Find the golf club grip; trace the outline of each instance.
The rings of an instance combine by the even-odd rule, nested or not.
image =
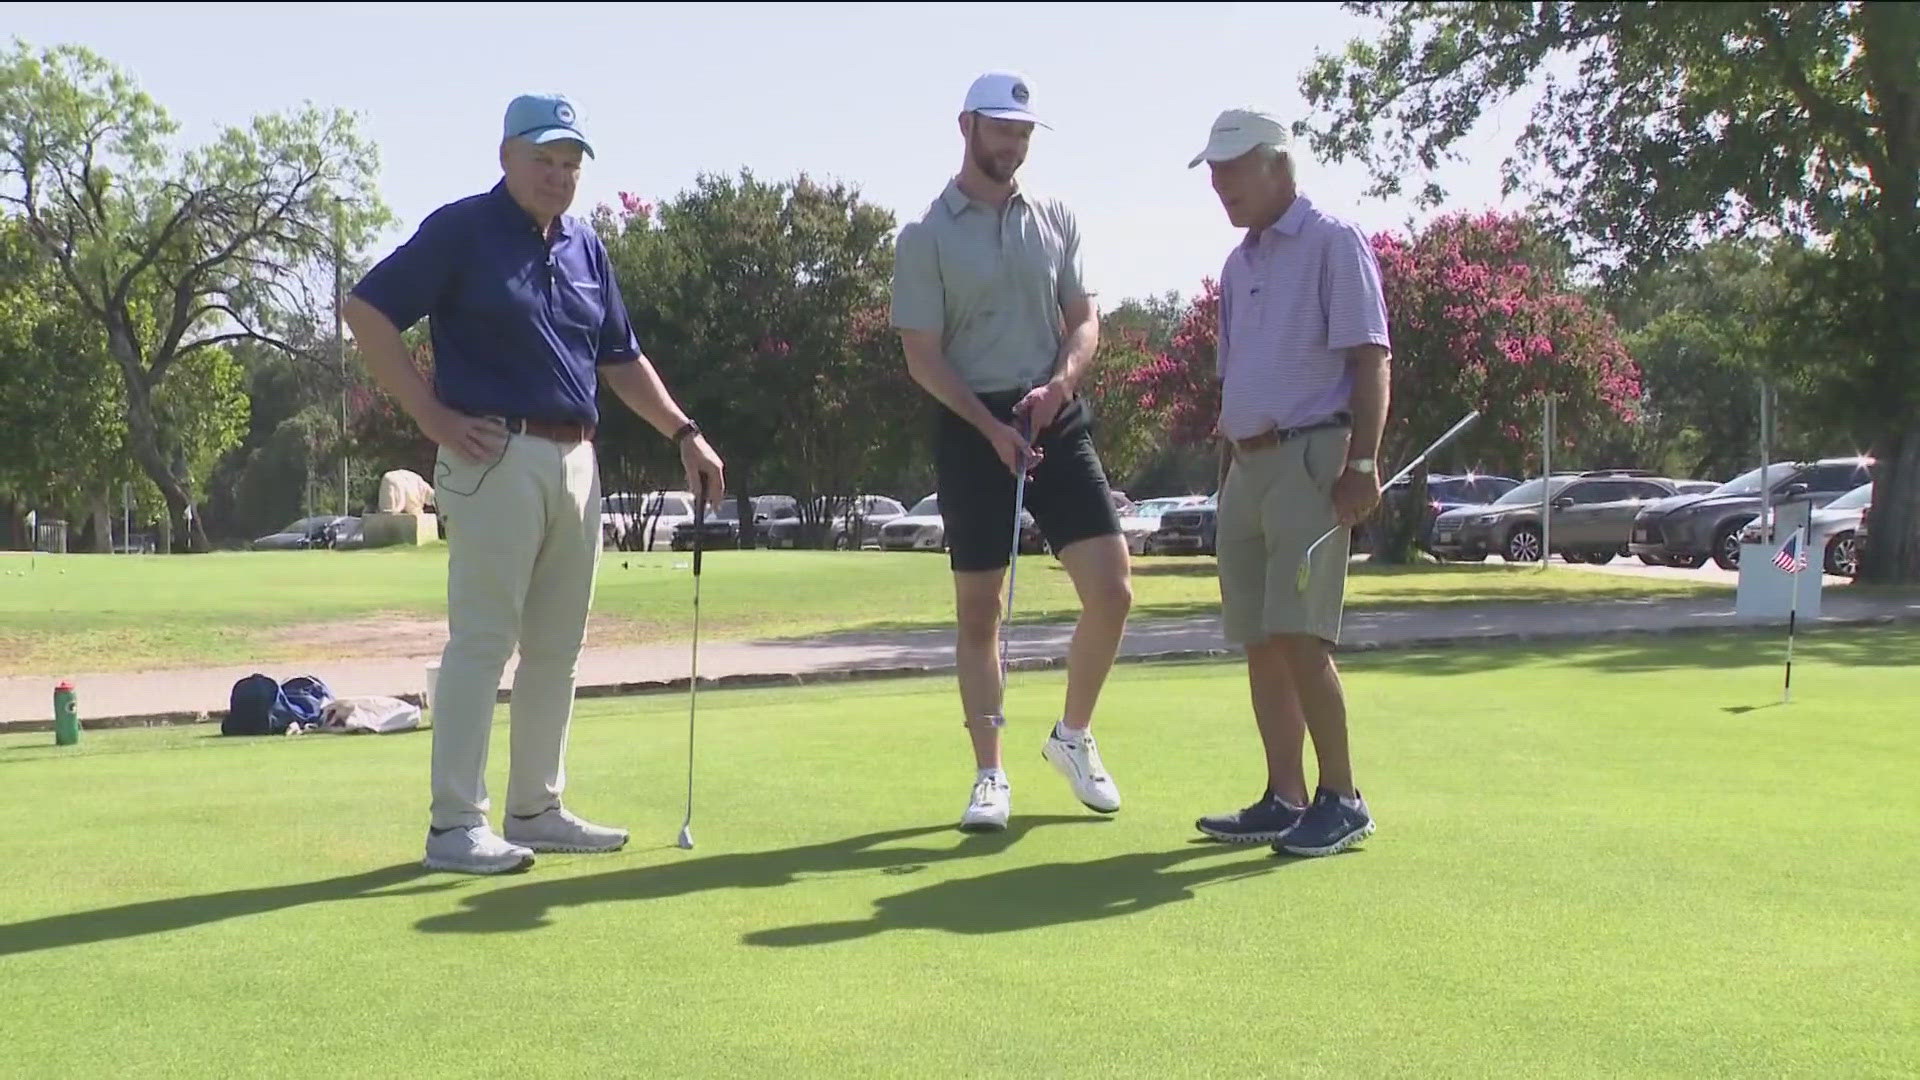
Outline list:
[[[703,473],[700,480],[698,496],[695,509],[695,526],[693,556],[693,574],[697,577],[701,574],[703,546],[704,520],[709,498],[709,482]]]

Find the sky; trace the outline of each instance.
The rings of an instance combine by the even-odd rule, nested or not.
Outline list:
[[[380,194],[398,220],[364,255],[384,255],[437,206],[493,185],[504,106],[517,93],[535,90],[567,93],[599,155],[585,169],[575,214],[629,191],[656,203],[688,188],[701,173],[752,172],[769,180],[801,173],[848,182],[903,221],[919,216],[957,168],[962,150],[955,120],[970,80],[987,69],[1021,71],[1050,130],[1037,131],[1021,183],[1064,199],[1079,217],[1088,274],[1107,308],[1123,297],[1196,292],[1236,240],[1200,169],[1187,170],[1219,110],[1253,104],[1289,120],[1306,114],[1298,79],[1318,52],[1336,50],[1372,25],[1329,4],[896,4],[448,5],[445,15],[416,4],[131,5],[9,4],[3,32],[34,46],[85,44],[126,71],[180,123],[179,146],[197,144],[254,115],[312,103],[352,110],[381,153]],[[1436,174],[1451,194],[1445,209],[1513,208],[1500,198],[1498,170],[1532,103],[1519,100],[1493,112],[1461,147],[1467,159]],[[1426,221],[1408,200],[1366,200],[1366,176],[1356,165],[1320,163],[1303,157],[1300,187],[1321,208],[1377,231]]]

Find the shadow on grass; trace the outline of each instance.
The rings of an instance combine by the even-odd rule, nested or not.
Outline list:
[[[1108,819],[1079,816],[1015,816],[1003,832],[966,835],[951,847],[880,847],[887,844],[955,832],[951,824],[889,830],[794,848],[699,857],[586,876],[530,882],[469,894],[461,899],[461,909],[416,922],[416,929],[428,933],[494,933],[532,930],[549,924],[552,910],[598,903],[669,898],[720,889],[758,889],[784,886],[811,875],[858,873],[911,874],[933,863],[1001,854],[1038,826],[1099,824]]]
[[[164,933],[251,915],[265,914],[318,903],[411,896],[460,887],[454,880],[399,887],[427,873],[415,862],[325,880],[193,896],[176,897],[53,916],[0,926],[0,956]]]
[[[1549,642],[1522,644],[1462,642],[1459,646],[1439,649],[1410,649],[1342,658],[1343,665],[1413,674],[1451,675],[1481,673],[1502,667],[1538,663],[1565,663],[1610,673],[1627,674],[1686,669],[1720,670],[1785,664],[1785,631],[1729,628],[1718,631],[1679,635],[1653,635],[1615,640]],[[1911,667],[1920,650],[1920,628],[1873,627],[1869,628],[1825,628],[1799,634],[1795,644],[1795,660],[1851,667]]]
[[[1199,887],[1258,877],[1306,860],[1274,855],[1261,848],[1260,858],[1191,865],[1205,857],[1244,854],[1244,849],[1207,843],[1176,851],[1130,853],[1096,860],[1025,866],[969,878],[944,881],[876,900],[874,913],[867,919],[786,927],[753,932],[742,937],[745,944],[774,947],[822,945],[903,930],[936,930],[959,934],[998,934],[1137,914],[1170,903],[1194,899]]]

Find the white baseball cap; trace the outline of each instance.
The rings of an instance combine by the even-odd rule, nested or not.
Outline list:
[[[981,75],[972,83],[966,96],[963,112],[976,112],[995,118],[1029,122],[1044,127],[1048,126],[1029,110],[1031,94],[1029,83],[1024,76],[1014,72],[996,71]]]
[[[1291,139],[1287,129],[1274,115],[1258,110],[1234,108],[1222,112],[1211,127],[1206,147],[1190,162],[1190,169],[1204,162],[1220,162],[1236,159],[1261,146],[1271,146],[1283,152],[1290,150]]]

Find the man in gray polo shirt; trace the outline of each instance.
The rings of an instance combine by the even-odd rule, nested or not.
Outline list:
[[[910,373],[939,403],[935,441],[937,495],[955,579],[957,621],[956,662],[962,707],[978,769],[960,828],[975,832],[1006,827],[1011,789],[1001,762],[1002,693],[997,662],[1001,595],[1013,535],[1016,468],[1029,472],[1024,499],[1082,599],[1082,613],[1070,646],[1065,707],[1043,745],[1043,757],[1069,780],[1081,803],[1102,814],[1118,811],[1121,801],[1089,730],[1096,701],[1116,655],[1131,603],[1129,556],[1091,433],[1092,417],[1076,391],[1092,360],[1098,340],[1097,316],[1084,281],[1077,222],[1062,202],[1025,192],[1014,182],[1036,124],[1029,83],[1017,73],[993,72],[973,82],[958,121],[965,148],[961,170],[920,219],[904,225],[897,241],[891,320],[902,336]]]
[[[1199,831],[1228,842],[1274,842],[1276,849],[1294,855],[1333,855],[1372,834],[1375,825],[1352,777],[1342,684],[1330,653],[1339,636],[1348,547],[1345,531],[1319,546],[1304,592],[1296,586],[1296,571],[1316,536],[1363,520],[1381,498],[1375,464],[1389,401],[1389,335],[1380,277],[1370,243],[1360,228],[1323,212],[1297,191],[1287,131],[1267,113],[1235,109],[1220,114],[1192,167],[1208,162],[1214,188],[1232,224],[1247,231],[1222,270],[1218,342],[1222,405],[1218,428],[1231,459],[1220,497],[1217,540],[1223,623],[1229,640],[1245,648],[1254,709],[1267,756],[1267,788],[1255,803],[1237,812],[1200,818]],[[1317,791],[1309,803],[1302,760],[1303,736],[1310,731],[1318,763]]]

